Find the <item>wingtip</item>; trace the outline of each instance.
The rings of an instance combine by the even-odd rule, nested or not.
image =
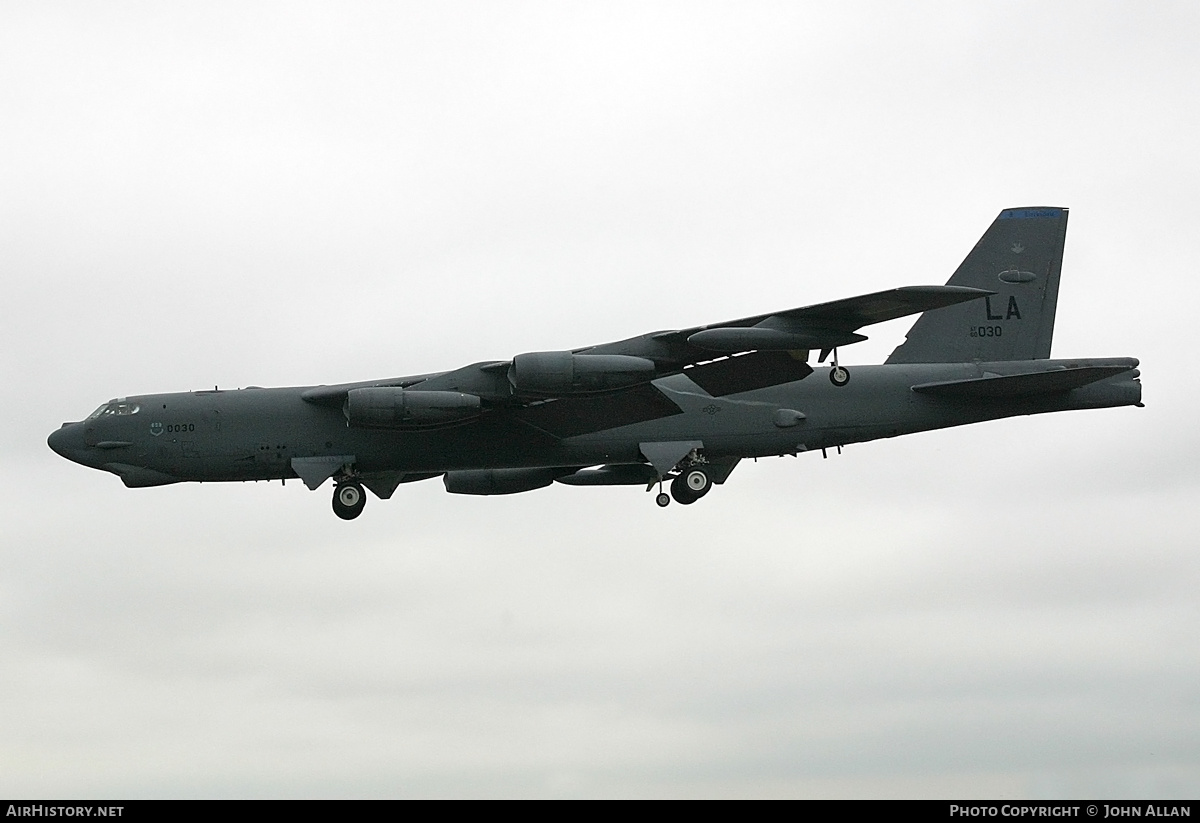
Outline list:
[[[1065,217],[1070,209],[1063,207],[1037,206],[1039,207],[1017,207],[1007,208],[1001,211],[997,219],[1030,219],[1043,218],[1056,219]]]

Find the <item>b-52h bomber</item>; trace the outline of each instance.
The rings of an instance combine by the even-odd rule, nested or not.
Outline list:
[[[347,521],[363,512],[367,490],[386,500],[403,483],[440,477],[451,494],[493,495],[527,492],[556,482],[572,486],[635,485],[657,490],[657,505],[694,503],[728,478],[740,459],[839,449],[847,444],[1012,416],[1142,404],[1138,360],[1131,358],[1049,360],[1068,214],[1065,208],[1008,208],[997,217],[945,286],[912,286],[703,326],[652,333],[616,342],[566,351],[531,352],[444,372],[338,385],[205,391],[121,397],[103,405],[83,421],[63,424],[47,441],[55,452],[75,462],[117,474],[129,488],[191,482],[300,479],[312,490],[333,479],[333,511]],[[919,313],[920,317],[883,365],[846,367],[838,362],[838,348],[864,340],[864,326]]]

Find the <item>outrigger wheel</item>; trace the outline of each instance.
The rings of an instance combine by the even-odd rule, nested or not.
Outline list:
[[[842,387],[848,384],[850,380],[850,373],[846,368],[839,366],[837,348],[835,347],[831,349],[832,355],[832,366],[829,371],[829,378],[832,384],[836,387]],[[824,353],[821,359],[824,360]]]
[[[365,507],[366,497],[363,486],[355,482],[347,482],[335,486],[332,504],[335,515],[344,520],[352,520],[359,516]]]

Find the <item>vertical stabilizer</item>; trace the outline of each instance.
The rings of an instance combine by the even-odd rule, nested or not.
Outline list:
[[[892,352],[886,363],[926,363],[1047,359],[1050,353],[1068,213],[1066,208],[1034,207],[1003,210],[949,280],[947,285],[966,286],[996,292],[987,298],[925,312],[915,322],[902,344]]]

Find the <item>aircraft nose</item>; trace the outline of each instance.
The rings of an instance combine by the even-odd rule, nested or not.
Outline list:
[[[73,460],[77,458],[73,455],[82,445],[82,440],[76,424],[70,423],[64,423],[60,428],[49,435],[47,442],[50,448],[62,457]]]

